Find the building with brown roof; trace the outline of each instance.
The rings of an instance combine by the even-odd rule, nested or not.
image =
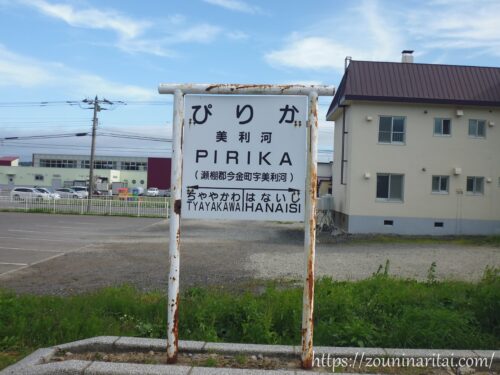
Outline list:
[[[346,61],[347,68],[327,114],[327,120],[335,121],[333,181],[334,219],[337,228],[350,233],[387,233],[410,234],[500,234],[500,68],[426,64],[413,63],[412,51],[403,51],[402,63],[357,61]]]

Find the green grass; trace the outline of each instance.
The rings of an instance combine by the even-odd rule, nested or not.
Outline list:
[[[391,278],[383,271],[368,279],[354,282],[338,282],[327,278],[316,283],[314,345],[409,348],[493,349],[500,347],[500,270],[488,269],[480,282],[435,281],[431,266],[427,282]],[[164,337],[166,330],[166,299],[163,292],[140,293],[132,287],[125,286],[117,288],[107,288],[94,293],[67,297],[20,295],[0,290],[0,369],[19,359],[34,349],[100,335],[117,335],[151,337]],[[261,294],[227,292],[220,289],[192,288],[180,297],[180,339],[214,341],[296,345],[300,343],[302,288],[281,288],[271,285]]]
[[[217,360],[214,358],[209,357],[202,363],[203,367],[216,367],[217,365]]]
[[[372,235],[368,236],[363,236],[359,238],[349,238],[348,243],[357,244],[372,243],[395,244],[410,244],[414,245],[419,244],[446,244],[470,246],[489,246],[500,247],[500,236],[411,236],[403,235],[405,236],[389,235]]]

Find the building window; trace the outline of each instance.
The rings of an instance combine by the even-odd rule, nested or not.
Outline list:
[[[469,122],[469,126],[468,133],[470,137],[485,138],[486,121],[484,120],[470,119]]]
[[[405,144],[405,117],[381,116],[379,124],[379,132],[378,139],[379,143],[386,143]]]
[[[94,167],[97,169],[114,169],[116,166],[116,162],[109,161],[103,160],[98,160],[94,162]]]
[[[121,169],[124,170],[141,170],[146,171],[147,169],[147,163],[145,162],[122,162],[121,165]]]
[[[448,194],[449,190],[449,177],[447,176],[432,176],[432,191],[433,193],[444,194]]]
[[[145,180],[144,182],[144,180],[140,180],[140,184],[143,185],[144,185]]]
[[[40,159],[40,167],[57,168],[77,168],[77,162],[76,160],[44,159]]]
[[[132,184],[136,184],[136,180],[134,178],[132,181]]]
[[[116,167],[117,163],[112,161],[102,160],[95,160],[94,163],[94,168],[97,169],[116,169]],[[82,160],[81,163],[81,168],[88,169],[90,168],[90,161],[88,160]]]
[[[434,121],[434,135],[443,136],[450,136],[451,134],[451,121],[450,119],[440,118],[435,118]]]
[[[466,189],[467,193],[478,195],[482,195],[484,192],[484,177],[468,176],[470,177],[467,177]]]
[[[44,180],[44,176],[42,175],[37,174],[36,176],[35,174],[35,180],[38,181],[42,181]]]
[[[376,198],[380,200],[403,202],[404,175],[400,174],[377,174],[377,185]]]

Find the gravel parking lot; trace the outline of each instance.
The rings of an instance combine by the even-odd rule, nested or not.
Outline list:
[[[166,220],[139,218],[33,214],[21,213],[0,213],[0,287],[38,294],[72,294],[107,286],[128,283],[145,290],[165,289],[168,281],[168,224]],[[181,288],[196,285],[221,285],[233,288],[244,288],[260,279],[301,279],[303,271],[303,232],[300,224],[261,222],[187,221],[182,222],[181,263]],[[436,277],[469,280],[480,279],[486,266],[500,267],[500,248],[483,246],[465,246],[446,244],[428,245],[333,242],[328,234],[321,234],[317,246],[316,268],[318,276],[329,276],[341,280],[366,278],[376,271],[379,265],[389,260],[391,274],[407,278],[425,279],[430,265],[436,262]]]

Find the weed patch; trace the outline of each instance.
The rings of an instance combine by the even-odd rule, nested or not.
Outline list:
[[[427,282],[397,279],[388,276],[388,263],[369,279],[352,282],[323,279],[316,282],[315,309],[315,345],[336,346],[411,348],[490,349],[500,347],[500,270],[488,268],[480,282],[436,281],[434,276],[435,266],[431,265]],[[17,295],[8,291],[0,291],[0,368],[5,367],[35,349],[95,336],[106,335],[136,336],[158,338],[165,337],[167,304],[164,292],[142,293],[131,287],[106,288],[93,293],[68,297]],[[297,345],[300,341],[302,288],[281,288],[271,284],[264,292],[257,294],[248,293],[238,294],[219,289],[191,288],[181,296],[179,318],[180,339],[205,341]]]
[[[367,243],[371,244],[375,243],[386,244],[407,244],[418,245],[416,244],[427,245],[444,244],[468,246],[487,246],[500,247],[500,236],[433,236],[391,235],[357,235],[348,238],[346,241],[352,244],[362,244]]]

